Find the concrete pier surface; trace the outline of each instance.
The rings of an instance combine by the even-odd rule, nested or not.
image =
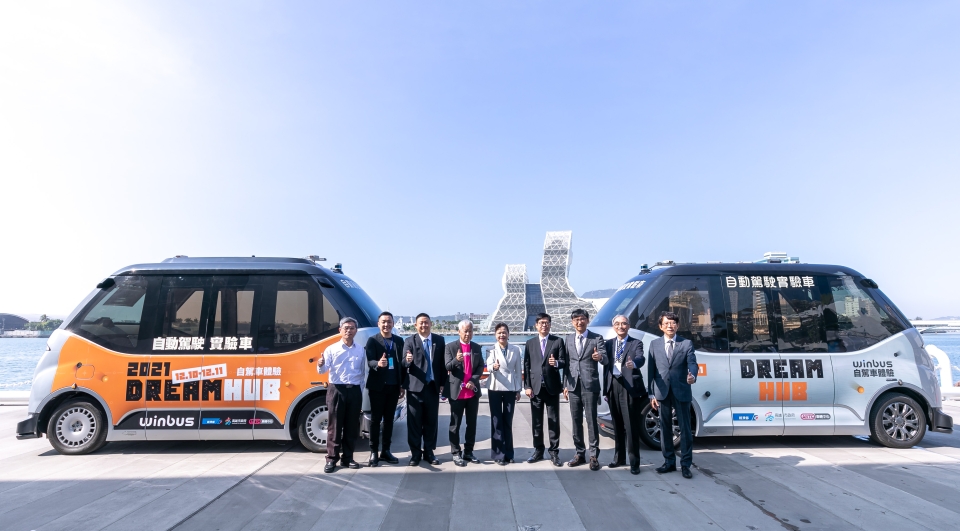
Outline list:
[[[451,461],[445,430],[448,408],[441,405],[440,467],[408,467],[405,421],[396,426],[394,449],[402,464],[323,474],[324,454],[308,453],[297,443],[215,441],[111,443],[92,455],[68,457],[57,454],[45,439],[16,441],[14,424],[27,416],[25,406],[0,406],[0,530],[102,529],[111,530],[406,530],[683,530],[960,529],[960,434],[927,434],[921,446],[903,450],[888,449],[854,437],[695,438],[694,479],[685,481],[678,472],[659,476],[652,470],[662,462],[659,452],[642,449],[642,474],[633,477],[627,469],[554,468],[548,461],[498,466],[489,461],[490,430],[487,404],[481,404],[476,455],[487,462],[458,469]],[[529,404],[521,402],[514,422],[518,461],[532,453]],[[573,457],[569,414],[563,401],[561,459]],[[613,439],[602,436],[601,464],[612,460]],[[960,402],[946,402],[945,412],[960,418]],[[356,459],[364,465],[369,454],[364,440]]]

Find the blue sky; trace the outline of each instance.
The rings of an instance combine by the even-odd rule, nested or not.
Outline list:
[[[0,220],[18,236],[5,238],[0,266],[0,312],[67,314],[101,278],[125,265],[184,255],[324,256],[338,262],[382,305],[398,313],[491,311],[498,300],[504,263],[525,263],[536,281],[545,231],[573,230],[572,286],[580,292],[617,286],[654,261],[751,260],[778,249],[809,262],[844,264],[872,277],[909,316],[960,315],[956,238],[960,159],[960,35],[956,30],[960,6],[954,2],[470,2],[170,2],[30,3],[0,5],[0,117]]]

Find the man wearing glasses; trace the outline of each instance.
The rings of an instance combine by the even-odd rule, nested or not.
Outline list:
[[[658,410],[661,438],[661,448],[665,463],[655,471],[660,474],[676,471],[676,457],[673,439],[673,412],[675,411],[681,434],[681,466],[683,478],[693,478],[690,469],[692,465],[693,439],[690,421],[690,412],[692,397],[691,385],[696,382],[696,375],[698,368],[695,352],[691,341],[677,336],[679,317],[674,312],[662,312],[659,318],[659,327],[665,336],[653,340],[650,346],[648,372],[648,392],[653,409]]]

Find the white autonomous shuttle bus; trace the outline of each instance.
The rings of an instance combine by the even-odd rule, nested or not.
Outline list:
[[[901,449],[917,444],[927,431],[952,432],[953,419],[942,412],[940,389],[931,358],[924,349],[923,338],[873,281],[844,266],[789,263],[728,264],[675,264],[668,262],[643,270],[620,287],[599,312],[589,327],[608,338],[614,337],[611,320],[618,314],[626,315],[632,327],[629,333],[644,342],[645,350],[659,335],[658,318],[662,311],[673,311],[680,319],[678,335],[693,341],[700,370],[693,388],[692,417],[695,436],[764,435],[869,435],[876,443]],[[643,414],[645,429],[640,432],[645,444],[660,449],[660,432],[655,414],[648,405]]]

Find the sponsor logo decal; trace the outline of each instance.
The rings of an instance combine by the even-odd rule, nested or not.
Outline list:
[[[193,427],[195,424],[195,418],[169,415],[163,416],[154,415],[144,417],[139,419],[139,426],[144,427],[162,428]]]
[[[707,376],[707,365],[705,364],[698,364],[698,372],[697,377],[702,377]]]
[[[799,417],[803,420],[831,420],[831,415],[827,413],[802,413]]]
[[[896,378],[892,360],[891,361],[862,360],[853,362],[853,376],[856,378],[878,377],[887,378]]]
[[[764,418],[766,422],[772,422],[776,419],[772,411],[767,411],[764,417]]]
[[[759,420],[759,415],[752,413],[733,413],[733,421],[754,421]]]
[[[201,422],[202,425],[217,425],[221,424],[221,419],[219,418],[203,418]]]
[[[249,420],[249,424],[254,425],[258,425],[262,423],[262,419],[254,418],[253,418]]]

